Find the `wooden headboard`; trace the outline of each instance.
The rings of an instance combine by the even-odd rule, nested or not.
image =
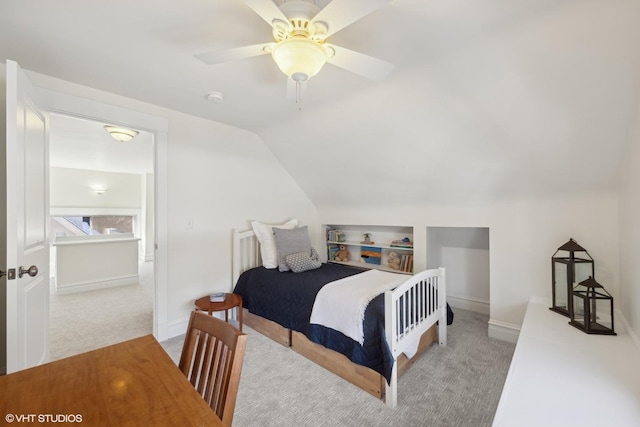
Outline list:
[[[251,268],[262,265],[262,260],[260,254],[259,242],[258,241],[253,230],[249,230],[243,231],[233,230],[232,259],[232,289],[234,289],[241,273]]]

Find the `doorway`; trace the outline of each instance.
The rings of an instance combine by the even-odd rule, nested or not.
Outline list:
[[[113,123],[53,113],[50,117],[50,190],[52,295],[51,300],[51,358],[56,359],[153,332],[154,328],[154,304],[156,289],[154,250],[155,205],[154,201],[155,147],[153,133],[142,130],[130,141],[118,142],[103,127]],[[137,255],[127,255],[138,259],[119,258],[119,253],[113,254],[106,260],[90,258],[87,252],[94,245],[85,243],[95,239],[107,240],[112,237],[119,240],[129,236],[137,240]],[[83,241],[82,257],[71,259],[55,256],[68,249],[66,239]],[[65,279],[69,271],[80,269],[95,271],[100,264],[111,264],[103,273]],[[96,257],[104,256],[103,241],[97,241]],[[132,261],[136,265],[135,276],[131,268]]]
[[[38,86],[36,90],[45,114],[58,114],[102,122],[115,123],[151,133],[154,139],[154,179],[152,184],[154,188],[154,226],[152,244],[154,264],[153,270],[155,297],[153,304],[153,334],[160,341],[166,340],[169,336],[167,319],[168,287],[167,281],[168,249],[167,240],[168,232],[167,221],[168,201],[167,197],[168,141],[169,119],[122,107],[132,103],[125,98],[111,98],[114,104],[108,104],[93,99],[105,99],[102,95],[87,88],[79,90],[82,95],[75,96]],[[5,347],[0,358],[0,372],[6,367],[8,349]],[[0,323],[3,327],[0,336],[7,337],[9,326],[2,315]],[[7,219],[5,215],[6,209],[1,209],[0,214],[0,222],[6,224]],[[0,120],[0,128],[5,134],[6,124]],[[0,163],[0,169],[6,170],[7,161]],[[0,204],[5,206],[6,195],[5,191]],[[7,282],[1,277],[0,286],[4,286]],[[5,342],[3,338],[0,343],[0,350]],[[0,240],[6,240],[6,235],[2,235]]]

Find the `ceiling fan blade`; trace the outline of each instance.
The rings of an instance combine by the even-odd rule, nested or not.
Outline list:
[[[271,26],[273,25],[273,21],[277,19],[285,22],[289,22],[287,18],[284,14],[276,5],[272,0],[240,0],[244,3],[249,7],[263,19]]]
[[[327,37],[339,31],[345,27],[357,21],[372,12],[391,2],[393,0],[333,0],[314,17],[312,21],[312,25],[316,22],[321,21],[328,25]]]
[[[297,82],[291,78],[287,78],[287,99],[290,100],[296,100],[296,101],[305,96],[307,89],[307,81]],[[298,86],[299,83],[299,88]]]
[[[206,64],[210,65],[252,57],[270,53],[271,49],[270,48],[276,43],[264,43],[258,44],[236,48],[226,49],[193,55],[198,59]]]
[[[354,51],[341,47],[333,45],[326,45],[332,48],[335,52],[334,56],[328,59],[327,62],[354,73],[375,81],[381,80],[388,76],[395,67],[395,65],[391,63]]]

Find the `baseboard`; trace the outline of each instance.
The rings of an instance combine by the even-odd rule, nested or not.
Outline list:
[[[186,320],[180,321],[172,322],[168,324],[167,333],[167,340],[185,334],[188,326],[189,321],[187,318]]]
[[[640,351],[640,339],[633,329],[631,327],[624,315],[619,311],[615,310],[614,314],[619,323],[622,323],[623,327],[629,335],[636,346]]]
[[[474,299],[449,295],[447,295],[447,301],[451,307],[466,310],[472,311],[487,315],[490,315],[490,303],[485,301]]]
[[[168,324],[167,333],[167,338],[165,339],[170,339],[185,334],[189,323],[189,319],[188,317],[184,320],[172,322]],[[224,321],[224,312],[214,312],[213,316],[218,318]],[[234,319],[230,319],[230,323],[234,323]]]
[[[139,282],[139,275],[132,275],[113,279],[98,281],[79,283],[61,286],[56,286],[56,294],[61,295],[76,293],[81,292],[101,289],[134,284]]]
[[[488,323],[488,335],[489,337],[512,343],[517,343],[520,331],[520,327],[516,325],[508,323],[490,319]]]

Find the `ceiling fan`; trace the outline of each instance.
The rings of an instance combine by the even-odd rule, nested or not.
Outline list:
[[[279,6],[272,0],[241,0],[271,26],[274,41],[241,47],[198,54],[194,56],[207,64],[215,64],[267,54],[271,54],[278,67],[296,86],[296,101],[301,94],[301,85],[319,72],[325,63],[329,63],[372,80],[380,80],[387,76],[394,68],[393,64],[373,57],[328,43],[327,39],[332,35],[377,9],[392,1],[390,0],[332,0],[323,8],[317,5],[317,0],[283,0]]]

